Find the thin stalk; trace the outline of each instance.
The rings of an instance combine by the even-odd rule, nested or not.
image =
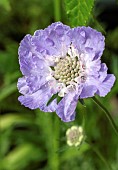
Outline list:
[[[61,11],[60,3],[61,5],[60,0],[53,0],[54,6],[54,17],[55,21],[60,21],[61,19],[61,14],[60,9]]]
[[[93,97],[92,99],[104,112],[112,126],[117,135],[118,135],[118,129],[116,125],[109,112],[102,104],[102,103],[99,102],[97,98]]]
[[[108,163],[104,157],[96,147],[91,144],[88,140],[85,141],[89,146],[97,155],[103,163],[104,163],[108,170],[112,170],[112,168],[109,163]]]
[[[60,163],[59,160],[60,162],[59,157],[59,153],[58,155],[57,151],[59,148],[59,140],[56,139],[60,139],[60,121],[55,115],[53,128],[52,131],[53,135],[54,133],[54,138],[52,139],[53,145],[53,159],[52,157],[53,167],[51,167],[55,170],[59,170],[60,168],[59,167]]]
[[[83,129],[85,129],[86,119],[85,112],[83,110],[83,116],[82,125]]]

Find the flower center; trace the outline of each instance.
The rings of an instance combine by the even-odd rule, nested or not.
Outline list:
[[[59,59],[59,63],[58,61],[56,65],[54,68],[54,77],[61,83],[65,83],[63,84],[69,85],[70,83],[70,82],[74,81],[75,78],[79,76],[80,68],[80,64],[77,57],[72,58],[69,56],[67,56],[64,58]]]

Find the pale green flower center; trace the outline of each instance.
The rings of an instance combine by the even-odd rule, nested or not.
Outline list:
[[[69,85],[70,83],[70,82],[74,81],[75,78],[79,76],[80,66],[80,64],[77,57],[72,58],[69,56],[64,57],[66,58],[62,58],[59,60],[54,68],[54,77],[61,83],[65,83],[63,84]]]

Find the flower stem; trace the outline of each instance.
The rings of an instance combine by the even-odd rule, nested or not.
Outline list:
[[[82,126],[84,130],[85,128],[86,121],[85,112],[83,112],[83,115]]]
[[[61,20],[61,16],[60,9],[61,11],[60,6],[60,0],[53,0],[54,6],[54,17],[55,21],[60,21]]]
[[[95,103],[102,109],[110,122],[113,128],[117,135],[118,135],[118,129],[116,125],[109,112],[98,100],[96,97],[94,97],[92,98]]]
[[[96,147],[91,144],[88,140],[85,140],[85,141],[89,146],[97,155],[106,166],[108,170],[112,170],[111,166],[110,165],[99,151]]]

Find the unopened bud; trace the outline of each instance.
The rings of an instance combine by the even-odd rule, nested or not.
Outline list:
[[[79,146],[82,142],[84,138],[84,134],[83,129],[81,126],[73,126],[66,131],[67,143],[69,146]]]

